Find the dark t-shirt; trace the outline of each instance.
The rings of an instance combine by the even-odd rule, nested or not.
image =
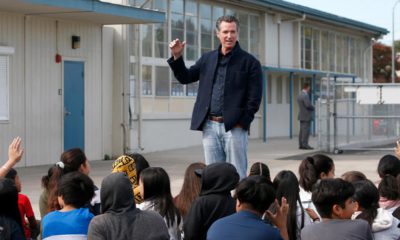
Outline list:
[[[301,234],[301,239],[310,240],[366,240],[373,240],[371,229],[367,221],[358,219],[354,220],[345,220],[333,219],[325,221],[309,225],[302,229]]]

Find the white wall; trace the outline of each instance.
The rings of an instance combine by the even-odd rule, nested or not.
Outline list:
[[[102,77],[102,48],[101,43],[102,37],[101,26],[76,22],[59,21],[57,25],[56,20],[31,16],[25,18],[21,15],[0,13],[0,45],[15,47],[15,54],[11,57],[10,66],[10,121],[6,123],[0,123],[0,146],[1,162],[6,160],[7,147],[12,137],[20,135],[23,139],[23,143],[25,150],[25,158],[19,165],[34,165],[54,163],[58,160],[63,150],[63,76],[62,63],[55,63],[55,56],[57,52],[62,56],[63,60],[76,60],[85,62],[85,151],[89,159],[101,159],[104,153],[103,146],[103,133],[102,96],[103,92]],[[71,35],[79,35],[81,39],[81,47],[75,50],[71,49]]]
[[[9,102],[10,120],[7,122],[0,122],[0,163],[5,162],[7,159],[8,146],[14,136],[20,136],[25,138],[25,113],[24,109],[25,103],[25,98],[24,90],[25,92],[24,77],[24,29],[23,25],[24,19],[22,15],[14,15],[0,12],[0,46],[7,46],[15,48],[15,53],[10,56],[9,83]],[[25,165],[26,157],[24,157],[21,161],[20,165]]]

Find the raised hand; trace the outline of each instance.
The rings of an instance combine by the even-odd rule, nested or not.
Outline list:
[[[20,137],[16,137],[18,138],[14,138],[12,142],[9,146],[8,151],[8,160],[0,169],[0,177],[5,177],[6,175],[10,170],[10,169],[14,167],[14,165],[20,161],[23,155],[23,150],[21,147],[21,143],[22,141]]]
[[[178,38],[170,42],[169,47],[171,50],[171,54],[173,55],[174,59],[175,60],[182,56],[182,54],[184,47],[186,43],[185,41],[181,42]]]
[[[400,160],[400,140],[399,140],[397,141],[396,142],[395,153],[398,159],[399,158]]]
[[[275,206],[277,206],[277,209],[275,214],[274,214],[268,210],[267,211],[266,213],[268,218],[279,230],[283,239],[288,240],[289,239],[287,229],[287,217],[289,209],[289,205],[287,202],[286,198],[282,197],[281,201],[281,205],[279,205],[279,203],[277,199],[275,201]]]
[[[22,150],[21,145],[22,139],[19,137],[16,138],[15,137],[10,145],[9,144],[8,153],[9,161],[11,161],[11,163],[15,164],[20,161],[23,155],[23,148]]]

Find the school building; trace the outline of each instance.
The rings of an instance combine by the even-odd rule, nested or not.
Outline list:
[[[171,39],[179,38],[186,41],[184,58],[188,67],[204,53],[218,47],[219,42],[215,35],[215,20],[223,14],[232,14],[240,20],[239,39],[241,47],[256,56],[261,62],[264,72],[264,98],[250,131],[250,138],[290,137],[298,133],[296,98],[303,81],[311,81],[313,88],[313,100],[324,94],[320,89],[321,79],[328,77],[339,79],[349,79],[356,82],[372,82],[372,39],[378,39],[389,31],[382,28],[299,5],[277,0],[208,1],[204,0],[115,0],[111,1],[83,0],[5,0],[0,2],[0,134],[0,155],[5,162],[8,144],[17,134],[23,138],[26,154],[20,166],[55,163],[64,149],[77,146],[83,148],[89,159],[95,160],[132,151],[147,152],[178,148],[201,144],[201,132],[189,131],[191,115],[197,92],[197,84],[181,85],[174,78],[165,60],[170,56],[168,46]]]

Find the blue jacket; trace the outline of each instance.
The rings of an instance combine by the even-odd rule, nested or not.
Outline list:
[[[238,41],[232,51],[232,56],[228,65],[226,77],[225,81],[223,113],[225,129],[227,131],[231,130],[236,124],[240,124],[245,130],[248,130],[256,112],[258,111],[262,96],[262,72],[260,62],[253,56],[240,48]],[[205,54],[192,66],[188,70],[182,58],[174,60],[172,56],[168,62],[177,80],[183,84],[187,84],[199,81],[199,85],[197,97],[192,114],[191,130],[202,130],[202,125],[208,115],[211,99],[213,82],[218,61],[218,53],[221,49],[221,45],[217,50],[212,51]]]

